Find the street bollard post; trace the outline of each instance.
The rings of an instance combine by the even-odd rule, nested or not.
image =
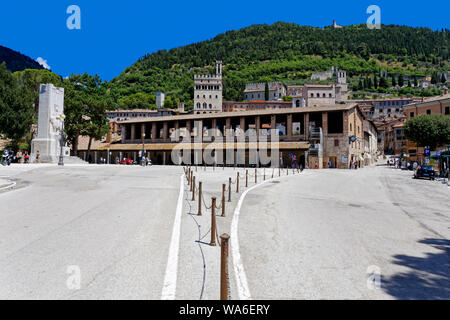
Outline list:
[[[257,184],[257,170],[255,167],[255,184]]]
[[[192,201],[195,201],[195,188],[196,190],[195,175],[193,178],[192,194]]]
[[[248,170],[246,170],[246,183],[245,187],[248,187]]]
[[[226,188],[226,184],[222,184],[222,215],[220,216],[225,217],[225,196]]]
[[[236,193],[239,193],[239,182],[240,178],[239,176],[239,172],[237,172],[236,187]]]
[[[231,177],[229,177],[229,181],[228,194],[228,202],[231,202],[231,189],[232,181]]]
[[[211,214],[211,239],[210,246],[216,246],[215,238],[216,236],[216,225],[215,214],[216,198],[214,197],[212,197]]]
[[[203,182],[199,181],[198,192],[199,190],[198,205],[198,214],[196,215],[201,216],[202,214],[201,208],[202,206],[202,183]]]

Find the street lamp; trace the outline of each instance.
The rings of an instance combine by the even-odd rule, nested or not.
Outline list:
[[[60,155],[58,165],[60,166],[64,166],[64,160],[63,147],[65,143],[65,139],[64,124],[65,115],[63,113],[60,117],[60,118],[62,121],[61,135],[60,148]]]

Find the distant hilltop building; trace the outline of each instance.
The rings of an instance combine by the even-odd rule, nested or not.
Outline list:
[[[245,100],[250,101],[265,100],[266,83],[253,83],[247,84],[245,88],[244,93]],[[286,95],[287,90],[284,84],[280,82],[271,82],[267,83],[269,88],[269,101],[278,101],[282,100],[282,97]]]
[[[339,70],[338,66],[334,66],[330,68],[332,69],[322,72],[318,72],[312,73],[311,78],[311,80],[315,80],[324,81],[326,80],[335,78],[336,79],[336,83],[341,84],[345,84],[347,83],[346,78],[346,71],[344,70]]]
[[[336,20],[333,20],[333,25],[331,25],[335,28],[343,28],[343,26],[337,24]]]
[[[207,113],[216,113],[222,111],[222,101],[223,99],[222,94],[223,90],[222,81],[222,61],[216,61],[216,75],[194,75],[194,114]]]

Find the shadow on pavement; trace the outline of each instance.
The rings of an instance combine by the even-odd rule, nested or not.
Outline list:
[[[442,251],[438,253],[427,253],[425,257],[418,257],[402,255],[395,255],[393,263],[413,269],[411,271],[394,275],[384,280],[382,286],[385,292],[398,299],[450,299],[450,240],[442,239],[425,239],[418,242],[429,245]]]

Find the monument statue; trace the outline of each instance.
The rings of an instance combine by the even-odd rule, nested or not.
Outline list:
[[[54,84],[41,84],[40,87],[39,103],[38,120],[37,135],[32,141],[31,151],[32,159],[34,159],[38,150],[40,155],[39,160],[43,163],[57,163],[61,152],[61,136],[63,128],[64,94],[64,88],[59,88],[52,85]],[[67,154],[68,148],[63,146],[63,154]]]

